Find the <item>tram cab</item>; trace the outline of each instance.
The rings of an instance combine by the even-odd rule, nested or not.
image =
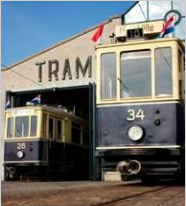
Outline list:
[[[116,39],[114,44],[98,46],[96,50],[97,58],[97,72],[98,76],[97,83],[97,121],[98,135],[96,150],[97,150],[98,170],[100,175],[105,171],[118,171],[125,175],[137,175],[145,179],[150,176],[164,176],[177,175],[184,171],[184,165],[185,117],[184,113],[185,91],[185,48],[182,42],[176,38],[156,38],[158,33],[162,27],[162,22],[155,22],[145,24],[120,26],[116,30]]]
[[[5,176],[5,180],[20,180],[32,178],[44,178],[61,179],[83,178],[88,176],[88,161],[89,147],[88,124],[86,120],[78,116],[73,112],[61,107],[56,107],[45,105],[35,105],[37,106],[19,107],[10,108],[6,110],[5,139],[5,153],[4,158]]]

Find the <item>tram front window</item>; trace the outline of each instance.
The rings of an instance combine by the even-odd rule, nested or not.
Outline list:
[[[116,54],[114,53],[105,53],[107,54],[102,54],[101,59],[101,98],[104,99],[112,99],[116,98]]]
[[[168,48],[157,48],[155,51],[155,65],[156,83],[155,81],[156,96],[162,97],[164,96],[168,96],[172,95],[172,53],[171,48],[167,47]]]
[[[13,137],[13,118],[11,117],[12,118],[8,118],[7,121],[7,138],[9,138]]]
[[[121,79],[120,77],[121,98],[145,97],[147,97],[151,96],[151,54],[150,50],[146,50],[142,51],[135,51],[123,52],[121,55],[120,66],[121,64]]]
[[[29,117],[27,116],[23,116],[25,117],[16,117],[15,122],[15,132],[14,136],[17,137],[27,137],[28,135],[29,121]]]
[[[36,136],[37,128],[37,116],[31,116],[31,121],[30,132],[30,136]]]

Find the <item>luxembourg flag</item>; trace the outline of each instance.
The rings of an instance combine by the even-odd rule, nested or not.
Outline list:
[[[101,44],[101,40],[104,27],[104,24],[101,24],[101,25],[93,36],[91,40],[96,43],[99,44]]]
[[[27,103],[30,103],[36,105],[40,104],[41,100],[41,95],[40,94],[38,95],[30,101]]]
[[[169,18],[163,27],[162,31],[160,33],[157,38],[161,38],[170,33],[174,32],[174,20],[173,16]]]

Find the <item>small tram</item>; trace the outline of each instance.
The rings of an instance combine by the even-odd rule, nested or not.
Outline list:
[[[96,52],[97,58],[97,73],[98,77],[97,84],[97,136],[96,149],[98,165],[98,175],[100,179],[105,171],[118,171],[125,176],[138,176],[144,181],[162,178],[172,177],[181,178],[185,175],[185,75],[185,48],[182,42],[176,38],[149,38],[144,36],[141,38],[127,39],[127,37],[122,37],[125,41],[104,45],[97,46]],[[137,30],[135,34],[141,34]],[[125,32],[130,33],[130,31]]]
[[[6,109],[5,143],[5,153],[4,158],[5,176],[5,180],[17,180],[35,177],[58,178],[67,179],[88,177],[89,140],[88,125],[87,121],[77,116],[71,112],[69,112],[65,109],[42,105],[37,106],[21,107]]]

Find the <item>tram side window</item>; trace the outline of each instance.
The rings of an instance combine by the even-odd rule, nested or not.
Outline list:
[[[81,142],[81,126],[75,123],[72,123],[72,142],[75,143],[80,144]]]
[[[13,118],[8,118],[7,121],[7,138],[9,138],[13,137]]]
[[[123,52],[121,55],[121,76],[120,78],[121,98],[138,97],[146,97],[151,96],[151,51],[149,50],[146,50],[142,51],[133,51]]]
[[[42,120],[43,118],[42,123],[42,132],[43,138],[47,138],[47,114],[45,113],[43,113]]]
[[[184,100],[185,98],[185,54],[183,57],[183,68],[182,72],[183,70],[182,77],[182,89],[183,87],[182,96]]]
[[[178,50],[178,61],[179,59],[178,64],[179,64],[178,67],[180,76],[179,81],[179,95],[181,99],[182,97],[182,72],[183,74],[182,67],[182,54],[180,50]]]
[[[49,118],[49,137],[50,139],[54,139],[54,119],[53,118]]]
[[[167,48],[157,48],[155,51],[155,82],[156,82],[155,86],[156,92],[155,90],[156,96],[162,97],[164,96],[168,96],[172,95],[172,51],[170,47],[165,47]]]
[[[30,132],[30,136],[36,136],[37,130],[37,116],[31,116],[31,121]]]
[[[56,123],[56,136],[58,140],[61,140],[62,138],[62,121],[61,120],[57,120]]]
[[[116,54],[114,53],[109,53],[105,54],[102,54],[101,59],[101,99],[112,99],[116,98]]]
[[[15,132],[14,136],[17,137],[27,137],[28,135],[29,119],[29,117],[27,116],[23,116],[25,117],[16,117],[15,120]]]
[[[183,99],[184,99],[185,81],[184,76],[185,78],[185,61],[183,53],[181,50],[178,50],[179,57],[177,58],[179,59],[178,63],[180,76],[179,81],[179,90],[180,98]]]

